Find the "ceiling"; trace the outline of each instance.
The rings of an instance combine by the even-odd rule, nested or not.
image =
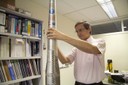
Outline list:
[[[117,13],[118,17],[119,18],[111,19],[110,19],[100,6],[96,1],[97,0],[56,0],[56,4],[57,12],[66,17],[76,22],[78,21],[82,21],[84,20],[89,22],[93,24],[96,23],[106,22],[114,20],[120,20],[118,19],[128,18],[128,0],[112,0],[113,3]],[[31,0],[39,4],[44,5],[42,6],[48,8],[49,6],[49,0]]]

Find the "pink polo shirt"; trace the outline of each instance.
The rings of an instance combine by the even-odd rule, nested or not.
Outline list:
[[[91,35],[91,37],[87,39],[87,43],[88,42],[96,46],[97,46],[97,47],[101,53],[102,54],[92,54],[84,52],[76,48],[73,49],[71,54],[68,55],[70,56],[68,56],[72,64],[74,61],[74,74],[76,81],[87,84],[100,82],[101,81],[103,80],[105,76],[104,71],[105,67],[104,62],[105,44],[105,41],[101,39],[94,39]]]

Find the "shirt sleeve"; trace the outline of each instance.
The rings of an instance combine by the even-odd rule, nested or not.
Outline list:
[[[74,47],[72,50],[72,52],[68,55],[69,61],[70,59],[70,64],[72,64],[76,56],[76,51],[78,50]]]
[[[98,48],[102,55],[104,55],[106,49],[106,45],[105,40],[102,40],[100,39],[97,44],[97,48]]]

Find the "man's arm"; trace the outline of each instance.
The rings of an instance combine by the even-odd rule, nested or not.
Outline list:
[[[64,39],[62,40],[70,44],[83,51],[86,52],[94,54],[100,54],[100,52],[97,47],[83,40],[73,38],[69,36],[65,35],[64,36],[62,39]]]
[[[49,29],[47,35],[48,38],[51,39],[55,39],[64,41],[68,43],[81,50],[85,52],[96,54],[100,54],[100,52],[96,46],[92,45],[89,43],[83,40],[73,38],[69,36],[68,36],[61,32],[54,29]]]
[[[68,57],[64,56],[60,50],[59,49],[58,47],[58,57],[61,63],[63,64],[70,63],[70,61]]]

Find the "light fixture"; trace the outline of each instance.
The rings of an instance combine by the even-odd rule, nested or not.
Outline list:
[[[97,1],[100,5],[110,18],[114,18],[118,17],[112,2],[111,0],[97,0]]]

